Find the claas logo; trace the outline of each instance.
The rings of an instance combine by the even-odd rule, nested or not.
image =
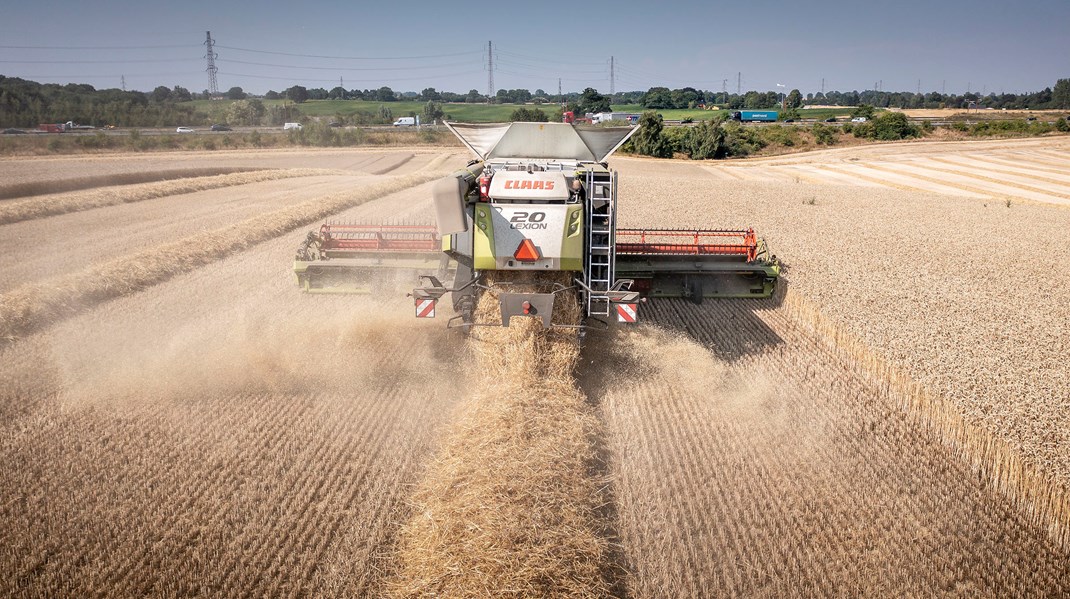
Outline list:
[[[514,179],[505,181],[505,189],[512,189],[547,190],[554,190],[554,181],[550,180],[546,181],[540,180],[516,180]]]

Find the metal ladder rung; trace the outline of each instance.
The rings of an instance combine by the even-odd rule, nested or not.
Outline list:
[[[586,218],[588,254],[585,258],[586,270],[584,276],[588,292],[586,306],[588,315],[608,316],[612,311],[611,299],[605,294],[611,290],[614,277],[614,256],[612,250],[615,240],[615,194],[616,176],[611,172],[608,180],[596,177],[594,172],[588,172],[586,183],[590,193]]]

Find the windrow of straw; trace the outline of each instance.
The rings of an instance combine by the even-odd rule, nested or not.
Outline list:
[[[128,172],[60,178],[51,177],[30,181],[0,185],[0,200],[84,190],[99,187],[137,184],[179,179],[264,170],[262,167],[218,166],[216,167],[205,167],[158,169],[136,172]]]
[[[602,426],[572,377],[580,350],[576,330],[544,330],[534,318],[514,317],[509,328],[493,327],[473,329],[464,365],[470,372],[470,394],[461,404],[448,431],[413,498],[412,516],[399,532],[395,575],[389,589],[399,597],[474,597],[481,596],[544,597],[606,596],[613,593],[616,575],[611,571],[609,522],[601,512],[608,499],[596,449]],[[574,295],[561,293],[555,303],[555,322],[576,324],[580,309]],[[477,312],[477,322],[497,321],[497,295],[488,291],[481,299]]]
[[[352,175],[345,171],[322,169],[270,169],[248,172],[244,172],[131,185],[110,187],[96,190],[35,198],[0,204],[0,225],[102,207],[142,201],[170,196],[268,181],[292,178],[331,175]]]
[[[925,387],[886,361],[861,341],[835,324],[798,293],[786,293],[784,303],[793,320],[825,340],[829,348],[857,370],[877,379],[899,400],[900,408],[910,414],[1003,494],[1022,508],[1037,525],[1046,530],[1055,544],[1065,549],[1070,549],[1070,491],[1062,483],[1027,461],[1015,447],[982,426],[967,420],[953,403],[927,391]]]
[[[108,300],[131,294],[226,257],[247,248],[328,216],[392,193],[430,181],[446,173],[441,169],[450,156],[444,155],[430,162],[421,172],[394,178],[354,191],[319,198],[249,219],[231,226],[198,234],[70,274],[21,286],[0,296],[0,340],[10,341]]]

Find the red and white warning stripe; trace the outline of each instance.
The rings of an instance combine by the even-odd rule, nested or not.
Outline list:
[[[637,319],[637,313],[638,303],[619,303],[615,304],[618,315],[618,322],[635,323]]]
[[[415,310],[417,318],[435,318],[435,311],[436,299],[415,299]]]

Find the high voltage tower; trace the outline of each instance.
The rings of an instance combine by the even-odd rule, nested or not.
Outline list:
[[[488,100],[494,96],[494,76],[493,53],[492,41],[488,41],[487,52],[488,87],[488,91],[487,94]]]
[[[210,96],[215,97],[218,93],[217,73],[218,69],[215,65],[215,59],[217,56],[213,48],[214,41],[211,37],[210,31],[207,31],[205,44],[207,48],[206,56],[207,62],[207,71],[209,75],[209,88]]]
[[[611,96],[615,94],[615,71],[614,56],[611,56],[610,63],[610,94]]]

